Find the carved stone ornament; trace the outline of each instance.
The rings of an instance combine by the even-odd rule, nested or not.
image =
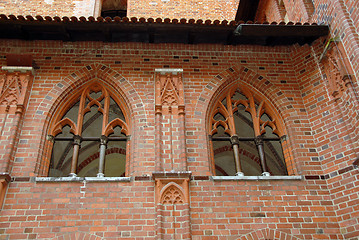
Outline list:
[[[3,70],[8,70],[6,73],[0,76],[0,105],[10,106],[11,105],[24,105],[26,97],[30,90],[32,81],[32,71],[18,71],[17,72],[15,68],[12,73],[9,67],[5,69],[3,66]]]
[[[339,99],[342,95],[345,90],[346,90],[352,76],[349,72],[351,66],[347,66],[343,58],[343,56],[339,49],[335,46],[331,46],[327,53],[327,56],[325,57],[323,62],[325,75],[328,81],[329,85],[329,90],[334,99]]]
[[[167,204],[180,204],[189,203],[189,183],[191,175],[191,172],[154,172],[153,177],[155,180],[156,203]]]
[[[173,106],[184,106],[183,80],[182,79],[182,69],[156,69],[156,78],[155,87],[156,85],[155,91],[156,97],[155,101],[156,105],[156,112],[161,110],[162,106],[172,107]]]
[[[164,192],[162,196],[161,203],[162,204],[183,204],[184,202],[184,196],[182,190],[180,189],[175,185],[170,185]]]

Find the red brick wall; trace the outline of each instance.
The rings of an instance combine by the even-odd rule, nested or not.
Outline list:
[[[24,176],[32,173],[37,168],[36,163],[42,157],[42,145],[46,135],[47,123],[56,106],[70,93],[74,86],[90,78],[96,68],[101,69],[103,65],[108,66],[103,70],[98,70],[107,81],[123,94],[133,112],[131,113],[134,118],[132,136],[141,130],[141,135],[149,139],[153,139],[154,123],[154,103],[153,88],[154,68],[184,68],[184,77],[186,112],[187,145],[190,169],[197,175],[208,175],[208,152],[205,148],[207,143],[205,131],[206,125],[204,121],[206,114],[206,109],[212,94],[222,84],[240,76],[238,80],[251,84],[264,93],[267,98],[271,100],[282,116],[292,140],[293,149],[298,149],[300,144],[295,141],[297,130],[294,121],[301,112],[297,113],[294,108],[303,108],[295,74],[292,70],[292,62],[289,58],[290,47],[278,47],[274,48],[241,46],[236,47],[207,45],[203,46],[167,45],[127,44],[82,43],[65,43],[53,42],[45,45],[37,50],[34,59],[38,67],[36,74],[22,132],[23,141],[19,143],[18,148],[26,152],[27,157],[21,156],[23,162],[13,169],[14,174]],[[133,145],[142,144],[147,153],[135,147],[133,153],[134,160],[129,171],[138,175],[149,174],[154,170],[154,155],[152,144],[144,144],[143,140],[134,138]],[[25,46],[20,48],[25,52],[32,51]],[[145,159],[144,163],[139,164],[138,160]],[[91,70],[87,70],[86,66],[91,66]],[[233,72],[228,71],[231,66]],[[82,76],[87,76],[79,81]],[[297,150],[292,152],[297,155]],[[77,74],[73,78],[72,73]],[[313,171],[312,168],[305,171]],[[231,62],[239,64],[232,65]]]
[[[128,0],[127,9],[127,16],[141,18],[139,17],[152,18],[170,18],[201,19],[205,20],[209,19],[214,20],[234,20],[238,6],[239,0],[221,0],[217,1],[211,0],[204,1],[200,0],[187,1],[161,0],[146,0],[140,1]],[[96,5],[96,0],[79,0],[75,1],[71,0],[42,0],[20,1],[13,1],[5,0],[3,7],[0,5],[0,14],[12,15],[23,15],[25,16],[30,15],[34,16],[38,15],[47,16],[69,16],[67,17],[76,16],[78,17],[83,16],[87,17],[97,15],[98,5]]]
[[[354,2],[356,1],[345,0],[344,2],[347,14],[348,12],[351,19],[352,23],[354,26],[358,35],[359,31],[359,27],[357,23],[359,22],[359,5]]]
[[[0,231],[1,237],[13,239],[51,239],[56,237],[79,232],[95,235],[104,239],[116,239],[128,237],[129,239],[141,238],[154,239],[155,221],[153,185],[150,181],[137,182],[129,183],[92,183],[92,184],[80,182],[64,183],[43,183],[21,182],[12,182],[7,194],[6,204],[1,212]]]
[[[293,56],[293,60],[299,57],[298,61],[302,62],[297,69],[302,91],[302,95],[310,126],[311,132],[316,148],[312,150],[319,156],[312,158],[313,164],[320,164],[323,170],[323,174],[328,175],[328,188],[331,197],[335,205],[339,223],[345,238],[355,237],[358,233],[356,229],[358,225],[353,219],[355,219],[354,213],[359,203],[355,199],[359,198],[358,191],[358,187],[355,186],[355,177],[358,173],[358,169],[353,169],[352,163],[358,156],[358,139],[359,133],[357,128],[359,112],[358,104],[351,84],[346,89],[342,97],[336,100],[331,96],[328,87],[328,81],[324,78],[322,66],[318,59],[322,53],[322,45],[318,40],[318,44],[314,44],[312,48],[312,54],[303,50],[308,46],[298,48],[298,55]]]
[[[298,22],[309,22],[311,18],[311,16],[314,10],[314,8],[311,0],[301,0],[297,1],[283,0],[284,5],[288,15],[288,20],[295,23]]]
[[[331,24],[331,37],[339,36],[344,47],[343,58],[348,59],[353,77],[352,82],[337,101],[331,97],[323,64],[319,59],[324,50],[325,39],[318,40],[311,46],[276,47],[162,44],[108,43],[70,43],[35,41],[31,42],[0,40],[0,65],[5,66],[5,53],[28,53],[33,55],[36,65],[34,82],[18,141],[10,165],[14,181],[10,183],[0,218],[0,237],[6,239],[80,238],[115,239],[119,238],[140,239],[154,239],[156,224],[156,209],[154,201],[154,182],[147,177],[155,170],[154,133],[155,129],[154,84],[154,68],[183,68],[186,115],[186,136],[188,167],[195,179],[190,182],[191,226],[193,239],[228,239],[228,236],[260,238],[290,238],[309,239],[313,238],[336,239],[357,237],[359,225],[357,221],[358,201],[358,169],[352,168],[352,162],[359,156],[358,101],[359,46],[357,21],[358,9],[353,1],[333,1],[315,0],[315,13],[312,17],[302,1],[284,1],[290,21],[315,21]],[[48,123],[57,106],[82,84],[96,76],[104,80],[123,96],[132,119],[132,135],[128,176],[142,176],[128,183],[118,182],[99,183],[81,182],[59,183],[36,183],[32,177],[46,175],[48,163],[43,159]],[[216,93],[236,82],[247,85],[270,101],[283,118],[288,134],[288,151],[291,158],[287,163],[292,173],[306,176],[305,180],[287,181],[245,181],[215,182],[209,179],[210,169],[206,119],[209,105]],[[217,2],[204,1],[196,4],[175,6],[175,2],[152,1],[158,5],[145,1],[139,1],[136,6],[129,1],[129,15],[138,17],[234,19],[238,2]],[[6,14],[38,15],[92,15],[93,3],[84,4],[80,2],[55,1],[24,1],[16,5],[13,1],[0,11]],[[1,142],[0,154],[4,154],[8,145],[5,137],[11,130],[12,112],[7,118]]]
[[[211,239],[232,239],[231,236],[236,239],[258,230],[269,229],[276,230],[282,233],[281,239],[287,239],[283,233],[288,234],[299,239],[337,238],[341,238],[336,217],[332,203],[328,195],[328,191],[324,180],[310,180],[306,181],[273,181],[263,182],[253,181],[225,182],[200,181],[192,182],[191,186],[192,194],[191,198],[192,228],[193,239]],[[253,239],[262,239],[266,237],[260,235]]]
[[[30,15],[34,16],[38,15],[45,16],[61,16],[59,17],[68,16],[68,17],[75,16],[83,16],[88,17],[94,15],[95,5],[95,0],[41,0],[19,1],[15,1],[3,0],[0,5],[0,14],[10,15],[12,14],[16,16],[21,15],[25,16]]]
[[[146,0],[138,1],[128,0],[128,16],[132,17],[159,18],[182,19],[180,18],[191,19],[200,19],[205,20],[209,19],[214,20],[234,20],[237,11],[239,0],[196,0],[186,1],[164,0]]]
[[[317,59],[322,46],[319,41],[311,47],[307,46],[279,47],[161,44],[119,43],[69,43],[36,41],[32,42],[2,40],[0,52],[4,54],[17,51],[32,54],[37,67],[32,90],[17,148],[12,171],[14,182],[10,183],[1,215],[0,233],[13,239],[61,237],[74,232],[83,232],[107,239],[125,237],[132,239],[154,239],[155,223],[154,182],[140,178],[129,183],[92,183],[88,182],[52,183],[37,183],[27,177],[45,174],[47,170],[42,159],[44,142],[49,119],[63,99],[67,98],[78,85],[97,75],[122,94],[133,118],[132,127],[131,155],[129,165],[129,176],[150,175],[155,170],[154,133],[154,82],[154,68],[183,68],[184,89],[186,110],[186,135],[188,167],[196,180],[190,181],[191,222],[193,239],[199,239],[246,235],[255,230],[272,229],[301,239],[312,238],[342,238],[341,230],[349,237],[357,233],[352,224],[356,206],[357,192],[354,181],[359,170],[342,171],[351,164],[354,154],[350,142],[355,133],[346,128],[357,125],[355,105],[347,106],[343,114],[352,117],[344,118],[326,92],[328,87],[322,77]],[[293,157],[292,167],[295,173],[306,176],[306,180],[284,181],[246,181],[214,182],[203,176],[210,175],[208,144],[206,130],[206,120],[207,108],[214,94],[221,89],[237,82],[247,85],[267,98],[282,116],[288,133],[289,148]],[[345,106],[344,101],[352,98],[349,92],[338,106]],[[5,65],[5,57],[1,55],[1,66]],[[336,129],[337,139],[333,133],[332,128]]]
[[[269,1],[263,0],[259,2],[258,9],[256,14],[255,21],[262,22],[267,21],[271,23],[272,22],[276,22],[278,23],[284,21],[285,11],[284,7],[280,7],[277,0],[271,0]]]
[[[318,140],[323,144],[324,148],[320,149],[323,161],[323,169],[333,177],[327,183],[334,201],[337,206],[338,219],[345,237],[350,238],[357,236],[358,223],[354,219],[357,217],[353,214],[357,211],[358,203],[354,199],[358,199],[358,189],[355,185],[356,170],[347,171],[353,161],[358,158],[358,145],[359,135],[357,126],[358,124],[358,93],[359,53],[357,50],[359,46],[358,29],[357,21],[358,9],[357,4],[353,1],[314,1],[316,10],[311,20],[330,24],[331,30],[330,38],[334,38],[340,42],[332,45],[340,50],[343,45],[342,56],[343,60],[350,60],[346,71],[354,76],[350,82],[349,87],[338,101],[323,102],[317,103],[318,113],[313,115],[313,117],[319,119],[315,122],[321,121],[320,125],[315,127],[318,134]],[[334,134],[329,140],[320,136],[325,131],[330,131]],[[318,57],[321,54],[324,48],[321,47],[315,50]],[[320,97],[320,90],[317,88],[310,90],[314,92]],[[334,126],[329,124],[327,118],[337,122]],[[325,123],[326,127],[318,127]],[[320,116],[324,111],[326,116]],[[320,74],[324,73],[322,67]],[[321,92],[325,95],[329,92]],[[323,83],[327,84],[325,80]]]
[[[350,63],[353,71],[356,76],[356,79],[358,79],[359,67],[359,54],[357,49],[359,48],[358,27],[357,21],[358,11],[357,5],[351,3],[352,1],[349,2],[340,0],[334,2],[330,1],[320,0],[322,1],[315,1],[315,7],[316,11],[312,18],[314,22],[322,23],[330,25],[331,32],[330,37],[341,41],[344,46],[344,57],[350,59]]]

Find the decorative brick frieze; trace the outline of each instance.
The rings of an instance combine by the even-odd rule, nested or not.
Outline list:
[[[182,78],[183,69],[155,69],[155,117],[156,121],[155,125],[156,129],[156,171],[169,171],[174,170],[179,171],[183,171],[187,169],[186,147],[185,138],[185,112],[184,97],[183,76]],[[179,143],[175,147],[175,142]]]
[[[351,83],[356,80],[353,79],[354,75],[352,73],[351,67],[348,63],[340,49],[342,48],[340,43],[333,41],[329,41],[326,47],[325,51],[322,56],[322,63],[324,66],[324,70],[326,78],[329,84],[329,90],[332,97],[337,100],[341,97]]]
[[[189,182],[191,178],[191,172],[155,172],[151,175],[155,181],[155,197],[157,217],[156,226],[156,239],[191,239],[190,207],[189,192]]]
[[[0,105],[5,106],[15,106],[17,107],[16,111],[22,111],[22,109],[27,102],[28,95],[32,85],[33,73],[33,67],[11,67],[3,66],[1,69],[7,73],[0,76]]]

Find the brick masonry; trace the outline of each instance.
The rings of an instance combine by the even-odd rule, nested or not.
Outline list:
[[[359,7],[352,1],[314,1],[312,6],[306,1],[283,1],[289,21],[323,21],[331,24],[331,38],[339,37],[341,41],[332,46],[343,46],[342,57],[348,60],[348,70],[353,78],[336,101],[331,94],[324,64],[320,59],[328,39],[318,39],[311,45],[278,46],[274,47],[243,45],[239,46],[82,42],[0,40],[0,66],[6,66],[6,54],[22,53],[33,55],[35,72],[29,99],[21,120],[16,120],[16,107],[1,108],[0,126],[3,133],[0,140],[1,172],[6,171],[4,159],[9,159],[12,179],[8,186],[0,216],[0,239],[155,239],[161,222],[162,239],[173,239],[174,234],[188,239],[188,228],[193,239],[357,239],[359,232],[358,213],[358,169],[351,164],[358,158],[359,144],[358,81],[359,65],[357,16]],[[131,137],[126,175],[133,178],[128,182],[99,182],[85,181],[59,182],[36,182],[35,177],[47,176],[48,164],[46,149],[46,138],[50,120],[64,101],[77,89],[95,77],[122,96],[122,101],[131,118]],[[237,83],[245,85],[271,103],[281,116],[288,136],[286,151],[288,169],[291,174],[304,176],[302,180],[258,180],[212,181],[211,175],[209,143],[207,133],[208,108],[221,91]],[[156,69],[183,69],[183,75],[187,169],[193,173],[189,183],[189,205],[156,205],[155,183],[152,174],[156,169],[156,139],[155,89]],[[141,5],[128,4],[131,15],[141,17],[141,9],[149,8],[146,17],[215,18],[233,19],[236,3],[228,1],[228,11],[222,15],[217,14],[211,1],[203,2],[203,10],[182,12],[187,6],[174,9],[172,1],[141,1]],[[38,15],[91,15],[91,3],[77,5],[79,1],[61,1],[61,8],[53,8],[59,2],[55,1],[14,1],[0,12],[7,14]],[[14,150],[8,157],[9,138],[14,134],[14,120],[18,127]],[[268,21],[277,21],[282,14],[270,9],[262,12],[270,12]],[[162,127],[163,137],[170,130]],[[158,221],[158,212],[162,212],[163,219]],[[160,12],[155,6],[164,8],[166,13]],[[272,1],[270,8],[277,5]]]

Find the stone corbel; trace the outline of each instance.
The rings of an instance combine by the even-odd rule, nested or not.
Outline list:
[[[191,172],[186,171],[182,172],[155,172],[151,175],[155,181],[155,200],[156,204],[161,203],[162,203],[164,195],[166,195],[166,190],[170,189],[172,187],[178,190],[179,192],[178,196],[183,199],[180,199],[184,202],[182,203],[189,203],[189,183],[191,176]]]

